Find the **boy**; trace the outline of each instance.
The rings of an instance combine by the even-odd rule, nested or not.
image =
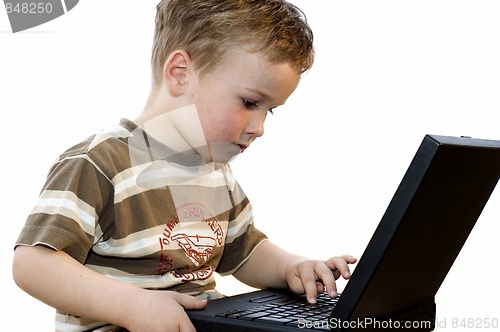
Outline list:
[[[133,122],[123,119],[120,124],[97,134],[66,151],[53,165],[39,199],[19,237],[14,254],[13,273],[16,283],[26,292],[57,309],[56,331],[195,331],[183,309],[202,309],[206,304],[206,300],[222,296],[215,291],[214,273],[232,274],[241,281],[254,287],[288,287],[299,293],[305,293],[310,302],[315,302],[317,293],[326,290],[332,297],[336,296],[335,278],[350,278],[348,265],[356,261],[350,256],[333,257],[325,261],[309,260],[284,251],[273,244],[254,225],[251,205],[233,177],[228,162],[264,133],[263,125],[268,112],[285,102],[298,85],[302,73],[311,67],[313,60],[312,34],[301,11],[284,0],[163,0],[158,6],[152,61],[153,73],[152,89],[143,111]]]

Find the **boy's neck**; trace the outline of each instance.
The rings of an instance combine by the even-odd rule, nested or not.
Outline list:
[[[171,97],[164,86],[158,87],[153,87],[147,100],[143,112],[133,121],[139,126],[149,135],[170,148],[177,152],[199,154],[198,149],[206,149],[207,144],[204,136],[202,128],[195,105],[182,106],[175,99]]]
[[[147,99],[142,113],[133,121],[137,124],[142,127],[144,123],[154,118],[172,110],[176,108],[175,103],[166,92],[165,86],[162,85],[158,86],[153,86]]]

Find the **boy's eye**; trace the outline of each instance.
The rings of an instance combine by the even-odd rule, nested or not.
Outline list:
[[[242,99],[243,104],[246,109],[252,110],[258,108],[258,106],[257,102],[250,100],[246,99]]]
[[[242,102],[245,108],[249,110],[254,110],[259,108],[259,106],[257,102],[247,99],[242,99]],[[271,114],[275,114],[274,113],[273,111],[275,107],[272,108],[267,111]]]

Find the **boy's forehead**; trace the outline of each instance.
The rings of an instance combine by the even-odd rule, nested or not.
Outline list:
[[[300,76],[299,72],[292,69],[291,64],[283,63],[274,63],[270,61],[266,55],[261,52],[252,52],[241,49],[236,49],[229,52],[226,57],[214,70],[214,75],[223,78],[220,76],[234,76],[239,78],[256,79],[268,76],[272,76],[273,72],[279,67],[290,67],[290,73],[296,74],[296,76]]]
[[[242,51],[234,53],[228,57],[227,61],[223,61],[214,71],[212,77],[217,80],[224,81],[229,87],[258,96],[263,99],[271,101],[277,105],[283,104],[300,82],[301,74],[289,64],[285,63],[273,63],[269,61],[265,55],[257,52],[250,52]]]

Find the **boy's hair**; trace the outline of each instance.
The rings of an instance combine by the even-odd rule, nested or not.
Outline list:
[[[256,52],[262,52],[272,63],[288,63],[300,73],[307,71],[312,65],[314,60],[313,39],[313,33],[307,22],[305,15],[300,9],[285,0],[161,0],[157,7],[156,22],[152,56],[153,83],[158,86],[163,78],[163,66],[170,53],[178,49],[185,50],[189,55],[201,77],[215,68],[225,57],[232,48],[237,47]]]

